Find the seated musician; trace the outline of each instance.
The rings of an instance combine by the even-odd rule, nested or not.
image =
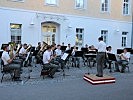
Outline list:
[[[41,48],[41,42],[38,42],[38,47],[37,45],[36,50],[38,50],[38,52]]]
[[[27,53],[26,51],[27,45],[28,44],[24,44],[20,50],[19,52],[19,56],[26,57]]]
[[[57,69],[58,69],[58,65],[53,64],[51,61],[51,60],[55,58],[52,56],[51,55],[51,46],[48,45],[47,48],[48,49],[44,52],[43,57],[43,62],[45,69],[46,67],[50,69],[49,76],[49,77],[54,78],[54,75]]]
[[[57,49],[55,50],[56,60],[57,61],[61,64],[61,69],[64,69],[65,65],[65,63],[61,58],[61,57],[63,54],[64,53],[60,50],[61,46],[59,45],[57,45]]]
[[[71,45],[69,43],[66,49],[67,50],[71,50]]]
[[[120,60],[115,63],[115,68],[116,70],[114,71],[124,73],[125,71],[125,64],[128,64],[130,57],[130,53],[126,51],[128,50],[125,48],[124,49],[122,54],[121,52],[120,56],[119,54]],[[121,70],[119,70],[119,64],[121,66]]]
[[[107,56],[104,63],[104,68],[108,68],[107,67],[106,63],[110,64],[109,65],[108,69],[111,69],[111,62],[113,62],[109,60],[107,55],[105,56]],[[110,46],[109,45],[106,49],[106,53],[112,53],[112,47]]]
[[[79,62],[80,64],[79,59],[78,57],[75,57],[75,52],[79,50],[75,47],[77,46],[74,46],[72,51],[73,61],[75,65],[75,67],[78,67],[79,69]],[[76,64],[77,61],[77,66]]]
[[[17,81],[21,81],[20,77],[21,65],[22,64],[14,63],[13,64],[13,59],[16,57],[14,57],[11,59],[8,53],[9,49],[8,45],[5,45],[3,48],[4,52],[3,50],[2,57],[2,59],[4,63],[3,71],[4,70],[15,70],[14,73],[14,80]]]
[[[92,46],[89,46],[88,52],[91,54],[96,54],[97,53],[97,49],[93,46],[95,45],[90,45]],[[91,59],[90,57],[90,61],[94,62],[93,63],[93,68],[96,62],[96,58],[92,57]]]
[[[20,59],[23,59],[23,62],[25,60],[29,51],[26,49],[28,48],[27,44],[24,44],[20,50],[19,53]],[[29,61],[28,67],[29,66],[31,66],[31,63],[32,59],[30,55],[28,59]],[[24,66],[26,66],[27,62],[26,62]]]

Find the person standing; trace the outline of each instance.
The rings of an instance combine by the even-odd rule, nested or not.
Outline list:
[[[97,63],[97,72],[96,76],[99,77],[103,77],[103,70],[105,58],[106,50],[106,45],[104,41],[103,42],[103,37],[99,37],[98,40],[99,41],[97,49],[98,49],[98,51],[96,59]]]

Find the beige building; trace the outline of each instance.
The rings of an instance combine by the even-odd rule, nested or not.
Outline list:
[[[0,14],[1,18],[0,21],[2,24],[2,30],[0,30],[0,39],[1,43],[9,41],[14,41],[18,43],[30,43],[37,46],[37,42],[42,41],[44,41],[51,45],[54,41],[58,44],[63,42],[66,44],[70,43],[73,45],[77,44],[76,45],[80,47],[86,45],[84,44],[93,45],[91,44],[96,45],[97,43],[97,39],[99,36],[103,36],[105,41],[107,45],[111,45],[114,49],[115,50],[118,48],[128,47],[130,48],[132,44],[131,40],[132,34],[132,18],[133,4],[133,0],[1,0],[0,3]]]

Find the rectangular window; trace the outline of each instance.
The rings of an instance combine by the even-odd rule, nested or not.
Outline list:
[[[121,46],[124,47],[126,47],[127,43],[127,33],[129,32],[122,32],[122,42]]]
[[[24,2],[24,0],[10,0],[10,1],[14,1],[14,2]],[[8,0],[9,1],[9,0]]]
[[[48,5],[57,5],[57,0],[45,0],[45,4]]]
[[[83,41],[84,29],[82,28],[76,28],[76,45],[79,46],[83,46]]]
[[[103,41],[107,44],[108,38],[108,30],[101,30],[101,36],[103,37]]]
[[[85,8],[85,0],[75,0],[75,4],[76,8],[81,8],[81,9]]]
[[[129,15],[129,0],[124,0],[123,3],[123,14],[125,15]]]
[[[109,0],[101,0],[101,11],[104,12],[109,12]]]
[[[21,35],[22,31],[21,30],[22,24],[12,24],[11,22],[10,26],[11,36],[11,42],[14,42],[20,44],[21,42]]]

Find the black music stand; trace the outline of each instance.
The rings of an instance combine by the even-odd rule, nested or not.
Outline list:
[[[117,60],[115,54],[107,53],[108,57],[108,60],[112,62],[112,61],[117,62]],[[111,68],[110,67],[110,72],[112,72]]]
[[[75,47],[71,47],[71,50],[75,49],[73,48]],[[75,48],[78,50],[78,47]]]
[[[123,53],[123,49],[117,49],[117,54],[119,54]]]
[[[95,51],[89,51],[88,53],[94,54],[98,53]]]
[[[1,58],[3,51],[0,51],[0,58]]]
[[[117,61],[115,54],[107,53],[108,57],[109,60],[113,61]]]
[[[83,51],[76,51],[74,57],[83,57]]]
[[[60,50],[65,51],[67,47],[68,46],[61,46]]]
[[[88,53],[88,48],[81,48],[81,51],[85,52],[83,53]]]

